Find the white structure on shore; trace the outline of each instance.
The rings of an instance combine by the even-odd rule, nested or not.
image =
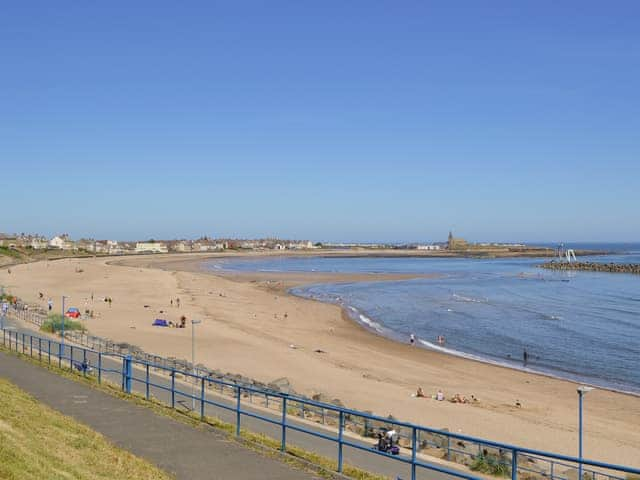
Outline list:
[[[49,242],[49,247],[64,250],[70,250],[74,249],[74,244],[69,238],[67,234],[62,235],[53,237]]]
[[[416,248],[418,250],[427,250],[431,251],[440,250],[441,248],[441,246],[440,245],[436,245],[430,244],[432,245],[417,245]]]
[[[158,242],[136,242],[135,253],[168,253],[168,248],[164,243]]]

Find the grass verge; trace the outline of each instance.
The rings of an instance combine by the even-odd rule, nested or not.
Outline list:
[[[0,478],[9,480],[42,479],[65,479],[92,480],[116,478],[121,479],[145,479],[168,480],[173,478],[151,464],[109,443],[102,435],[42,404],[10,382],[0,378],[0,463]]]

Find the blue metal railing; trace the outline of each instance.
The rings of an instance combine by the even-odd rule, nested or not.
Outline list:
[[[200,418],[204,420],[206,406],[218,408],[233,414],[236,434],[240,435],[243,417],[252,418],[279,428],[280,450],[287,451],[287,433],[291,431],[335,443],[337,456],[337,471],[342,472],[344,464],[344,447],[384,457],[409,466],[411,478],[415,480],[418,468],[437,472],[459,478],[474,480],[481,478],[470,472],[429,462],[420,451],[427,447],[434,447],[446,452],[445,458],[451,459],[452,455],[466,456],[472,459],[488,458],[504,467],[503,472],[509,472],[513,480],[523,473],[553,480],[567,480],[569,470],[578,471],[581,465],[584,480],[622,480],[631,475],[640,475],[640,469],[510,445],[382,417],[335,405],[186,371],[135,359],[130,356],[101,352],[29,334],[2,328],[2,340],[5,347],[49,363],[57,362],[58,366],[81,370],[84,375],[96,375],[99,383],[106,374],[117,378],[123,391],[131,393],[134,385],[140,385],[147,399],[151,398],[151,389],[169,394],[171,407],[176,409],[177,396],[199,404]],[[397,456],[372,448],[370,440],[347,432],[361,428],[367,435],[367,427],[375,424],[389,426],[400,432],[409,432],[407,444]],[[310,415],[321,413],[322,424],[305,421],[305,411]],[[248,405],[242,401],[244,395],[251,404],[254,398],[265,398],[261,405]],[[222,400],[224,392],[233,392],[233,399]],[[294,406],[298,406],[299,416],[290,411]],[[184,378],[179,384],[175,379],[178,375]],[[467,450],[467,446],[475,446],[475,452]],[[327,420],[335,421],[335,430]],[[190,392],[186,383],[194,384]],[[435,438],[447,441],[438,443]],[[270,412],[275,407],[278,413]]]

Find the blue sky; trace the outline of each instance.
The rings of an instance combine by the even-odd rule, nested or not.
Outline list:
[[[0,159],[2,175],[0,231],[56,233],[118,239],[191,237],[202,235],[245,237],[280,236],[318,240],[391,241],[444,240],[449,229],[472,240],[552,241],[571,240],[640,241],[640,91],[640,5],[636,2],[498,2],[359,1],[337,2],[175,2],[154,0],[130,2],[15,2],[3,5],[0,17]]]

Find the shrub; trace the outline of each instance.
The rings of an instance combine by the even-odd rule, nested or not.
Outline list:
[[[470,466],[470,470],[497,476],[506,477],[511,475],[511,470],[510,466],[500,462],[499,459],[491,455],[479,455],[475,457],[473,462]]]
[[[49,314],[47,319],[40,328],[40,330],[50,333],[59,333],[62,329],[63,316],[60,314]],[[64,317],[64,327],[65,331],[69,331],[73,330],[80,331],[85,331],[85,327],[83,326],[81,322]]]

